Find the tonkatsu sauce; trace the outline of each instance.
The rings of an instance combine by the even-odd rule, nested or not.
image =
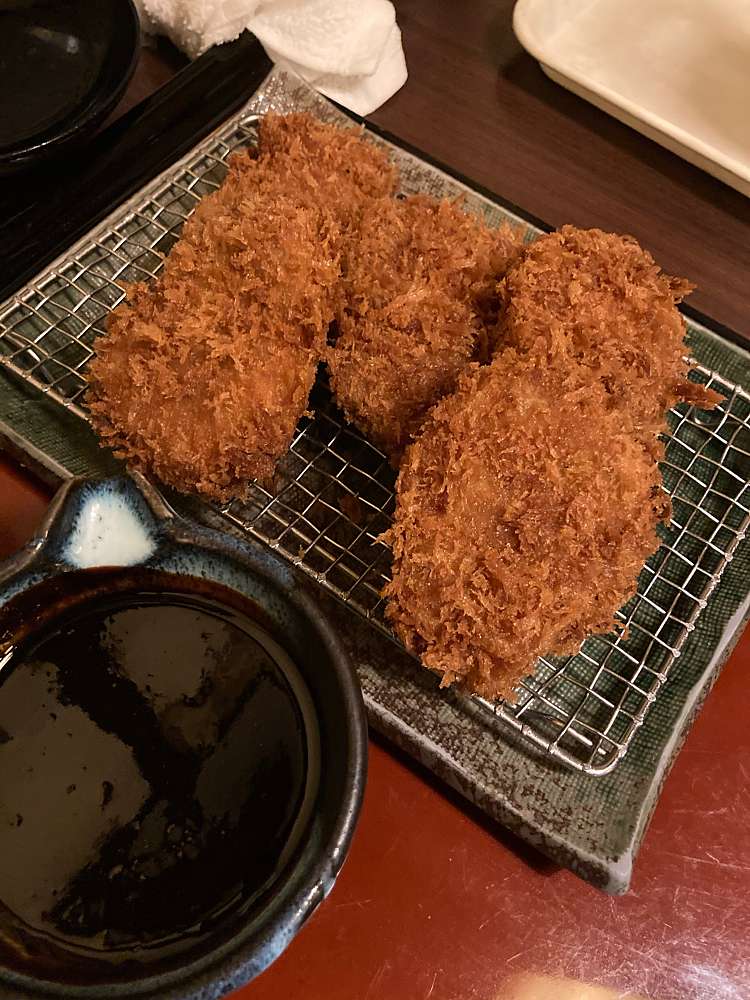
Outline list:
[[[53,981],[96,982],[160,971],[204,949],[211,938],[264,899],[299,844],[317,788],[318,736],[311,699],[300,673],[277,643],[250,618],[193,595],[142,592],[118,595],[82,606],[22,641],[0,672],[0,963]]]

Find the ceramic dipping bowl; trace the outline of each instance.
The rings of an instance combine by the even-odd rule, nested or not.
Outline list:
[[[275,959],[330,890],[344,861],[359,813],[366,777],[366,726],[360,688],[346,653],[315,603],[313,587],[273,553],[179,518],[143,479],[73,480],[61,489],[38,536],[0,569],[0,998],[158,998],[165,1000],[213,1000],[251,980]]]

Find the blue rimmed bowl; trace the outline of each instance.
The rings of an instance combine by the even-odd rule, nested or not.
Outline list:
[[[310,585],[270,551],[178,518],[146,481],[138,477],[97,481],[73,480],[61,488],[37,537],[0,569],[0,708],[6,679],[26,667],[22,659],[15,667],[14,655],[59,621],[74,621],[79,609],[149,591],[207,600],[251,621],[283,649],[298,670],[313,707],[319,750],[319,776],[302,832],[260,897],[238,915],[216,924],[211,934],[162,962],[118,965],[116,953],[103,964],[84,965],[86,973],[80,975],[77,955],[54,965],[39,963],[8,930],[6,900],[0,907],[3,940],[10,941],[12,961],[5,956],[0,967],[0,998],[76,997],[100,1000],[111,997],[212,1000],[248,982],[275,959],[332,887],[345,858],[355,828],[365,784],[367,744],[365,716],[360,688],[348,657],[328,621],[319,610]],[[52,846],[59,815],[50,810],[46,834]],[[0,899],[3,866],[13,864],[10,855],[0,853]],[[13,744],[0,741],[0,789],[3,783],[3,749]],[[19,825],[17,837],[35,836],[35,830]],[[33,713],[36,706],[23,704],[22,713]]]

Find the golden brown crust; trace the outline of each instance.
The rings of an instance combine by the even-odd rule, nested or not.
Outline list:
[[[219,500],[245,493],[250,478],[269,480],[277,457],[286,450],[300,415],[304,411],[332,312],[332,291],[335,274],[320,247],[320,218],[275,191],[249,195],[240,214],[223,208],[221,201],[208,199],[168,259],[162,275],[150,285],[131,285],[126,301],[111,314],[106,335],[97,342],[97,357],[91,362],[88,401],[93,425],[106,443],[131,466],[155,475],[176,489],[193,489]]]
[[[608,390],[608,405],[617,406],[636,431],[651,434],[661,431],[665,411],[681,398],[711,406],[719,397],[687,381],[689,366],[685,359],[685,323],[675,307],[693,287],[688,281],[665,275],[650,255],[631,237],[565,226],[529,245],[499,286],[503,307],[498,339],[501,350],[504,346],[543,353],[551,364],[580,364],[587,380],[599,382]]]
[[[520,244],[517,236],[507,226],[495,231],[451,202],[416,195],[399,201],[389,198],[372,202],[363,212],[358,236],[344,250],[342,295],[338,313],[338,339],[328,353],[332,389],[343,411],[396,465],[406,444],[417,431],[428,409],[436,400],[452,390],[462,369],[485,348],[485,332],[495,315],[495,284]]]
[[[657,467],[665,409],[679,399],[712,406],[720,397],[686,380],[684,325],[675,305],[690,285],[665,276],[633,239],[567,227],[528,246],[499,285],[503,307],[493,363],[462,376],[457,392],[434,407],[415,443],[407,450],[397,487],[397,510],[389,537],[394,551],[393,581],[387,588],[389,617],[405,644],[448,684],[455,681],[487,698],[509,697],[540,654],[572,653],[587,634],[611,629],[614,613],[633,592],[643,561],[657,545],[656,523],[669,515]]]
[[[660,489],[656,441],[648,448],[623,429],[619,415],[606,409],[606,392],[601,385],[580,386],[585,375],[574,367],[567,376],[548,367],[540,357],[523,357],[508,349],[488,366],[474,366],[461,377],[457,391],[434,406],[417,441],[406,450],[398,482],[396,516],[387,537],[394,550],[393,579],[384,591],[389,599],[387,613],[403,643],[447,684],[455,683],[490,699],[512,698],[515,684],[530,672],[539,654],[572,653],[587,633],[611,630],[614,613],[633,592],[642,563],[658,544],[655,527],[669,513],[668,501]]]
[[[345,235],[358,226],[362,211],[372,200],[393,196],[396,190],[398,174],[383,150],[367,140],[363,128],[341,128],[323,123],[305,114],[281,115],[268,112],[261,120],[259,126],[259,147],[261,155],[297,194],[311,198],[333,215]]]
[[[245,494],[251,478],[269,482],[277,459],[285,452],[306,405],[333,312],[343,234],[354,225],[368,199],[392,191],[395,177],[382,152],[361,140],[358,130],[339,130],[303,115],[267,116],[261,124],[261,153],[242,153],[231,158],[228,175],[220,190],[200,201],[155,283],[131,286],[126,301],[110,314],[107,334],[97,342],[97,356],[91,364],[88,400],[93,425],[105,442],[132,467],[153,474],[177,489],[198,491],[218,501]]]

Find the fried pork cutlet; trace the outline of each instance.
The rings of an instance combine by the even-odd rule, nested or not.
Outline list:
[[[721,398],[714,393],[687,380],[688,365],[684,343],[685,325],[676,305],[693,287],[687,280],[666,276],[650,255],[631,237],[565,226],[529,245],[499,285],[503,308],[498,338],[500,347],[509,346],[524,351],[541,351],[554,365],[578,365],[587,383],[600,382],[609,394],[608,405],[617,407],[636,433],[657,434],[663,427],[665,410],[681,399],[709,407]]]
[[[684,325],[675,305],[689,284],[662,275],[650,256],[630,238],[566,227],[525,249],[500,284],[501,319],[494,361],[484,368],[475,367],[460,380],[458,391],[433,408],[416,442],[408,449],[398,482],[396,517],[389,535],[395,553],[388,614],[406,645],[448,684],[455,681],[488,698],[508,697],[539,655],[572,653],[587,634],[611,628],[614,614],[634,590],[643,561],[657,545],[656,523],[670,514],[658,471],[665,409],[679,398],[710,406],[720,397],[688,381],[683,341]]]
[[[249,479],[270,480],[278,456],[286,450],[300,415],[304,412],[332,313],[332,296],[338,270],[332,266],[320,214],[285,195],[282,186],[268,181],[264,187],[240,191],[226,186],[204,201],[167,260],[162,274],[152,285],[131,285],[125,302],[110,315],[107,334],[97,341],[97,357],[91,362],[88,402],[94,427],[109,446],[132,467],[151,473],[178,490],[195,490],[219,500],[245,494]]]
[[[485,348],[486,332],[492,324],[495,283],[520,243],[509,227],[494,231],[453,203],[417,195],[401,200],[386,198],[371,202],[363,211],[358,236],[352,238],[343,255],[343,279],[341,301],[337,316],[338,338],[328,354],[332,390],[345,415],[397,464],[404,447],[418,430],[430,405],[454,388],[459,374]]]
[[[260,123],[260,150],[231,157],[227,179],[216,193],[204,199],[187,222],[156,283],[131,286],[126,300],[110,317],[107,335],[97,342],[97,357],[90,367],[91,383],[88,399],[94,426],[106,442],[133,467],[153,473],[177,489],[195,489],[218,500],[245,493],[252,477],[268,483],[277,459],[286,450],[296,424],[304,411],[331,318],[344,234],[356,224],[367,201],[393,191],[396,175],[382,152],[361,139],[357,129],[340,130],[304,115],[268,115]]]
[[[399,475],[395,521],[386,538],[394,550],[393,577],[385,592],[389,600],[387,613],[403,643],[448,685],[454,682],[489,699],[512,698],[515,684],[531,671],[539,655],[573,653],[587,633],[611,630],[614,613],[634,591],[643,560],[657,547],[656,523],[669,515],[669,502],[661,490],[657,459],[660,446],[655,439],[646,444],[624,429],[620,414],[607,407],[607,389],[574,360],[567,369],[550,368],[541,354],[523,356],[509,348],[487,366],[474,365],[460,379],[458,389],[433,407],[416,442],[407,449]]]
[[[254,171],[258,163],[284,182],[288,192],[305,204],[315,204],[333,217],[340,231],[338,250],[347,235],[358,227],[362,212],[371,201],[394,195],[397,182],[397,172],[384,151],[365,139],[361,128],[342,128],[324,123],[307,114],[295,113],[284,115],[268,113],[260,121],[258,128],[258,154],[252,149],[232,157],[235,169]]]

